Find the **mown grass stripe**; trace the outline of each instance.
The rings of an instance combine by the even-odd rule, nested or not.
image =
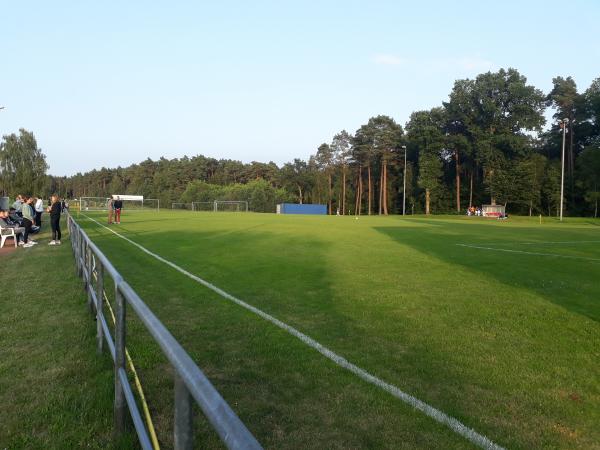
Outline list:
[[[542,256],[562,258],[582,260],[590,261],[595,262],[600,262],[600,259],[596,258],[592,258],[579,256],[567,255],[562,255],[550,253],[534,252],[525,251],[521,250],[507,249],[498,248],[482,246],[478,246],[469,244],[455,244],[458,246],[477,249],[504,252],[530,255],[537,256]]]
[[[195,275],[128,238],[83,213],[83,216],[94,222],[101,227],[106,229],[118,237],[135,246],[145,253],[162,262],[216,293],[222,297],[250,311],[289,333],[339,366],[353,373],[363,380],[380,388],[425,414],[439,423],[445,425],[455,432],[481,448],[493,450],[503,450],[503,448],[486,437],[440,410],[417,398],[403,391],[396,386],[386,382],[347,360],[302,332],[265,312],[239,299],[207,281]]]

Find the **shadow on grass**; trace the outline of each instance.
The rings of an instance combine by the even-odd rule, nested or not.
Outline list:
[[[546,299],[571,311],[585,316],[597,322],[600,322],[600,287],[596,281],[600,275],[600,265],[584,260],[556,258],[545,256],[520,253],[503,253],[463,247],[455,244],[481,245],[497,245],[511,243],[512,247],[502,247],[528,251],[532,249],[519,247],[518,242],[551,242],[569,240],[575,241],[599,239],[596,230],[544,228],[540,227],[522,227],[517,228],[493,223],[466,223],[424,219],[415,219],[418,224],[428,225],[424,227],[378,227],[374,229],[396,241],[443,261],[461,266],[470,270],[490,276],[507,285],[520,287],[533,291]]]
[[[292,336],[234,304],[221,298],[111,234],[98,234],[90,227],[90,236],[207,374],[228,399],[234,399],[242,418],[263,444],[276,448],[305,448],[316,445],[329,448],[388,447],[401,448],[403,442],[423,443],[420,432],[411,431],[411,438],[397,432],[402,428],[432,426],[430,420],[387,394],[365,384],[350,373],[336,367]],[[136,242],[256,307],[293,326],[335,350],[344,349],[343,353],[359,364],[369,360],[377,370],[377,364],[390,365],[390,357],[381,346],[386,339],[356,323],[355,319],[337,309],[332,278],[325,259],[329,244],[318,239],[257,231],[258,226],[229,230],[126,233]],[[164,368],[164,358],[150,348],[140,326],[131,323],[129,342],[140,364],[159,417],[158,429],[165,440],[172,423],[170,414],[171,380],[159,375]],[[217,446],[216,438],[206,425],[199,424],[198,442],[209,448]],[[419,375],[442,373],[440,364],[421,361]],[[444,428],[435,424],[436,430],[457,448],[467,445]],[[406,360],[400,370],[415,371]],[[381,353],[380,358],[370,359],[370,353]],[[394,339],[406,341],[395,330]],[[359,385],[360,389],[353,388],[343,389],[349,385]]]

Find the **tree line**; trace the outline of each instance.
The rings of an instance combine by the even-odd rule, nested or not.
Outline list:
[[[69,198],[84,196],[106,196],[113,193],[132,193],[160,199],[162,206],[177,202],[217,200],[247,200],[254,211],[274,211],[276,202],[325,203],[330,214],[378,214],[401,213],[405,205],[407,213],[462,213],[470,205],[503,204],[513,213],[555,215],[560,202],[561,158],[564,137],[565,159],[565,205],[568,215],[597,215],[600,192],[600,77],[581,93],[572,77],[555,77],[550,93],[545,93],[527,83],[527,79],[515,69],[501,70],[455,81],[447,101],[429,110],[413,112],[404,127],[386,115],[374,116],[352,134],[343,129],[330,142],[321,144],[307,160],[297,159],[282,165],[209,158],[202,155],[172,159],[147,160],[124,168],[104,168],[68,177],[40,176],[47,167],[31,133],[21,130],[20,135],[4,136],[0,149],[0,189],[12,193],[28,191],[27,180],[36,180],[30,189],[45,189]],[[554,110],[550,126],[545,129],[545,111]],[[31,148],[31,156],[19,159],[18,149]],[[29,172],[14,170],[27,164]]]

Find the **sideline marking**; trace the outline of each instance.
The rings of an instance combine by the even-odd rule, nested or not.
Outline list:
[[[569,244],[592,243],[600,243],[600,240],[584,240],[580,241],[548,241],[526,242],[491,242],[485,245],[536,245],[559,244]],[[456,244],[459,245],[465,246],[469,246],[472,244]]]
[[[467,244],[456,244],[454,245],[465,247],[477,249],[496,251],[503,252],[515,253],[532,255],[539,256],[545,256],[561,258],[574,259],[592,261],[596,262],[600,262],[600,259],[596,258],[592,258],[579,256],[567,255],[562,255],[549,253],[531,252],[519,250],[506,249],[490,247],[479,246]]]
[[[388,383],[357,366],[300,331],[265,312],[239,299],[175,264],[154,253],[137,243],[83,213],[87,218],[138,248],[147,254],[164,263],[213,291],[228,300],[252,312],[291,334],[335,363],[339,366],[348,370],[367,382],[380,388],[425,414],[439,423],[447,426],[456,433],[462,436],[472,443],[482,448],[492,450],[504,450],[504,448],[495,443],[488,438],[465,425],[461,422],[434,407],[403,391],[394,385]]]

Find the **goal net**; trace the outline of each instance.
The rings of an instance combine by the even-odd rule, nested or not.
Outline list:
[[[193,204],[191,203],[183,203],[176,202],[172,203],[171,209],[178,210],[192,210],[193,208],[192,209]]]
[[[192,210],[197,211],[225,212],[248,212],[248,201],[236,201],[216,200],[213,201],[195,202],[192,203]]]
[[[207,202],[193,202],[192,205],[192,209],[195,211],[214,211],[214,201],[209,201]]]
[[[248,201],[220,201],[214,200],[214,212],[248,212]]]
[[[81,211],[106,211],[108,208],[108,204],[109,198],[105,197],[81,197],[78,201],[77,199],[72,202],[72,206],[73,206]]]
[[[160,203],[158,199],[145,199],[141,196],[125,195],[122,196],[112,195],[113,202],[117,200],[118,197],[122,202],[122,211],[158,211],[160,208]],[[82,197],[78,200],[73,200],[70,205],[81,211],[107,211],[110,198],[106,197]]]
[[[503,205],[483,205],[482,208],[482,215],[485,217],[501,217],[505,216],[505,206]]]

